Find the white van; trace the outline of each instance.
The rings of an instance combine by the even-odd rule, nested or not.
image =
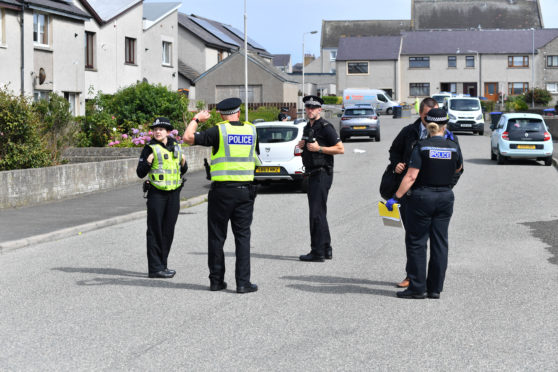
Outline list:
[[[380,111],[389,115],[393,113],[393,106],[399,105],[399,103],[391,98],[390,95],[383,90],[375,89],[345,89],[343,92],[343,108],[352,105],[370,105]]]
[[[483,135],[484,133],[484,113],[483,115],[481,104],[479,99],[475,97],[455,96],[456,97],[445,98],[445,102],[444,109],[448,112],[449,121],[447,126],[450,131],[469,131]]]
[[[446,92],[441,92],[432,95],[432,98],[436,100],[438,103],[439,108],[443,108],[445,103],[445,99],[447,98],[451,98],[453,96],[452,93]]]

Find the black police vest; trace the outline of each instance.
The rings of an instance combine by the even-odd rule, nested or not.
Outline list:
[[[303,164],[306,170],[310,170],[322,167],[333,167],[333,156],[324,154],[319,152],[312,152],[305,149],[302,154]],[[325,147],[329,146],[326,142],[324,135],[324,129],[327,125],[331,125],[330,123],[321,118],[311,127],[308,123],[303,130],[303,138],[307,143],[315,140],[320,146]]]
[[[448,186],[452,185],[452,181],[458,164],[458,145],[454,142],[448,139],[432,138],[428,138],[418,142],[417,145],[422,161],[420,171],[414,185],[415,187],[424,186]]]

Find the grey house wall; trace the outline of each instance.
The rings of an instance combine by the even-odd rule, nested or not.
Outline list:
[[[3,40],[0,40],[0,85],[9,84],[8,89],[16,94],[20,94],[21,80],[21,57],[20,28],[18,20],[18,15],[19,13],[14,10],[2,8],[0,11],[4,13]]]
[[[347,65],[349,61],[336,61],[337,67],[337,95],[341,96],[344,89],[351,88],[384,89],[390,89],[397,93],[397,61],[385,60],[387,61],[368,61],[369,74],[359,75],[349,75],[347,72]],[[399,98],[399,93],[395,95]]]
[[[142,76],[149,82],[154,84],[159,83],[174,91],[178,90],[178,51],[179,47],[178,38],[178,12],[175,11],[143,32],[143,51],[138,51],[143,54],[142,69]],[[162,65],[162,42],[171,42],[171,66]]]
[[[209,104],[216,103],[216,86],[224,87],[228,86],[233,87],[237,87],[244,86],[244,57],[240,54],[235,54],[216,68],[210,71],[203,77],[196,81],[196,99],[201,100]],[[278,78],[249,60],[248,65],[249,86],[261,86],[261,102],[296,102],[297,98],[298,88],[296,83],[282,81]]]
[[[546,83],[558,83],[558,67],[546,67],[546,58],[549,54],[554,56],[558,55],[558,39],[555,39],[543,47],[539,49],[539,54],[536,59],[535,80],[537,83],[536,87],[546,88]],[[558,100],[558,93],[553,93],[552,95],[553,97],[552,106],[556,105]]]

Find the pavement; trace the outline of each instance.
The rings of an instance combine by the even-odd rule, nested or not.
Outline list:
[[[26,207],[2,209],[0,215],[0,253],[34,244],[56,240],[69,237],[112,225],[146,217],[146,199],[143,198],[142,185],[143,179],[137,182],[110,190],[81,195],[72,198]],[[210,183],[206,178],[205,171],[199,171],[186,174],[187,180],[181,192],[181,209],[205,202]]]

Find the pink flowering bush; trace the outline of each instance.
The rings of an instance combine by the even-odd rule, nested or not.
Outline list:
[[[150,142],[153,137],[153,132],[149,129],[149,125],[146,124],[137,128],[132,128],[129,133],[120,133],[114,127],[113,135],[107,145],[109,147],[140,147]],[[183,144],[182,135],[179,134],[178,130],[174,129],[169,133],[169,137],[174,138],[179,144]]]

